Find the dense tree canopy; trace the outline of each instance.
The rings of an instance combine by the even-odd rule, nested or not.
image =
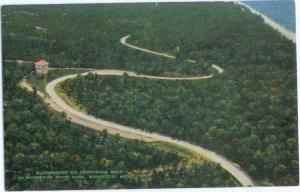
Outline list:
[[[147,144],[143,141],[122,139],[117,135],[107,135],[107,132],[97,132],[72,123],[64,115],[50,111],[40,98],[35,95],[20,88],[18,84],[19,80],[30,72],[33,66],[19,65],[12,63],[5,63],[4,68],[4,116],[5,148],[5,164],[6,188],[10,190],[85,189],[126,188],[181,187],[235,186],[239,184],[219,166],[200,158],[196,161],[191,162],[195,157],[189,154],[181,153],[177,150],[165,149],[156,144]],[[29,179],[25,177],[36,176],[36,172],[44,172],[48,171],[79,171],[120,171],[129,178],[99,179],[91,179],[87,178],[81,179]]]
[[[268,77],[264,77],[264,66],[257,66],[255,72],[249,67],[249,73],[243,75],[246,81],[240,82],[234,79],[235,74],[228,71],[224,75],[211,80],[179,81],[171,81],[139,79],[127,76],[119,77],[103,77],[95,75],[80,76],[75,79],[65,81],[60,87],[66,94],[84,107],[89,113],[102,118],[149,131],[158,132],[205,146],[211,149],[222,153],[245,168],[253,177],[259,180],[268,179],[276,183],[284,177],[289,176],[294,177],[294,182],[297,182],[298,168],[297,127],[295,79],[291,74],[284,74],[280,68],[275,66],[269,73]]]
[[[50,66],[63,67],[75,67],[127,69],[148,74],[183,74],[201,75],[206,72],[200,69],[206,64],[217,64],[224,67],[230,65],[242,67],[248,64],[274,64],[282,66],[295,68],[295,45],[263,22],[261,18],[250,13],[247,9],[243,10],[237,4],[221,2],[217,3],[161,3],[156,7],[154,3],[83,5],[52,5],[30,6],[3,6],[3,43],[4,59],[21,59],[34,61],[42,57],[50,62]],[[130,34],[129,42],[143,47],[176,55],[178,62],[139,52],[126,47],[119,42],[120,38]],[[181,62],[185,59],[197,59],[197,64]]]

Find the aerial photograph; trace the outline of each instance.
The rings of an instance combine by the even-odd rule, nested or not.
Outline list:
[[[276,0],[256,1],[145,2],[77,4],[44,4],[2,5],[1,10],[2,70],[4,159],[5,189],[10,191],[37,190],[139,189],[182,188],[257,187],[286,186],[299,186],[299,171],[296,38],[295,2],[291,0]]]

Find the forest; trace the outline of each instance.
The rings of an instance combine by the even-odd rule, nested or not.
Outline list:
[[[31,71],[32,66],[12,63],[4,63],[4,116],[5,150],[5,182],[7,190],[59,190],[78,189],[145,188],[186,187],[205,187],[240,186],[232,177],[218,165],[191,154],[158,145],[137,140],[127,140],[115,135],[108,135],[106,131],[99,132],[71,123],[66,116],[49,110],[46,104],[38,96],[19,87],[18,82]],[[48,171],[67,171],[119,171],[128,178],[98,179],[83,178],[79,179],[25,179],[39,172]]]
[[[157,132],[204,146],[208,148],[221,153],[240,165],[257,180],[268,180],[282,186],[283,182],[297,183],[298,166],[296,99],[295,91],[291,87],[295,82],[293,76],[282,73],[279,69],[270,71],[269,76],[261,78],[260,74],[265,71],[265,67],[256,67],[256,70],[244,75],[244,79],[250,79],[241,83],[224,77],[210,81],[170,81],[139,79],[127,76],[119,77],[102,77],[97,75],[79,76],[75,79],[65,81],[60,88],[67,96],[72,98],[85,109],[88,113],[107,120],[153,132]],[[235,74],[225,74],[231,77]]]
[[[126,76],[120,77],[102,77],[90,75],[67,81],[60,87],[67,96],[75,100],[92,114],[99,117],[152,132],[157,132],[204,146],[221,154],[238,164],[261,185],[298,185],[299,179],[297,115],[296,54],[295,44],[265,24],[263,20],[238,4],[219,2],[210,3],[159,3],[157,7],[154,3],[69,5],[4,6],[2,10],[3,48],[3,60],[20,59],[34,61],[42,58],[50,62],[50,67],[76,67],[106,69],[124,69],[150,75],[187,76],[203,75],[214,71],[207,71],[207,66],[214,64],[221,66],[226,71],[222,74],[214,74],[213,79],[201,81],[163,81],[131,78]],[[33,109],[37,102],[31,98],[29,93],[15,88],[16,84],[11,86],[10,92],[4,89],[4,97],[7,101],[7,107],[15,113]],[[175,55],[177,59],[171,60],[129,49],[120,43],[120,38],[126,35],[132,35],[127,41],[135,45]],[[19,99],[24,97],[27,101],[21,99],[20,105],[26,103],[30,108],[12,106],[13,101]],[[10,71],[4,78],[4,88],[12,79],[14,74]],[[62,134],[70,134],[74,125],[70,123],[68,131]],[[197,63],[186,63],[185,59],[195,59]],[[5,127],[12,123],[5,119]],[[47,120],[45,127],[52,127]],[[18,80],[25,74],[19,74]],[[82,131],[89,131],[81,127]],[[9,136],[12,142],[16,141]]]
[[[259,16],[255,16],[247,10],[242,11],[239,5],[231,3],[200,3],[159,3],[157,7],[152,3],[111,4],[89,5],[53,5],[19,6],[4,6],[2,10],[3,46],[3,59],[22,59],[32,61],[42,58],[48,61],[52,67],[75,67],[94,68],[127,69],[141,73],[158,75],[162,74],[201,75],[205,72],[201,68],[206,65],[217,64],[223,67],[228,65],[237,66],[242,66],[246,64],[260,64],[276,62],[279,66],[287,64],[291,67],[295,67],[295,45],[280,34],[264,24],[263,20]],[[176,62],[127,48],[118,41],[125,35],[131,35],[128,42],[136,45],[158,51],[166,52],[177,56]],[[198,63],[187,63],[182,61],[186,59],[194,59]],[[278,48],[279,51],[270,51]]]

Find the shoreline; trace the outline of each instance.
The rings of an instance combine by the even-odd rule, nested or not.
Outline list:
[[[250,6],[240,1],[235,1],[235,3],[247,8],[248,9],[254,14],[257,15],[261,16],[266,24],[272,27],[272,28],[280,33],[288,39],[292,41],[294,43],[296,43],[296,34],[283,27],[271,19],[267,16],[260,12],[256,10]]]

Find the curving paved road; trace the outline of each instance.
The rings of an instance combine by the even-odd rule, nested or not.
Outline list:
[[[230,173],[244,186],[254,186],[255,184],[251,179],[242,169],[232,162],[224,157],[204,148],[200,146],[191,144],[187,142],[175,139],[161,134],[145,132],[135,128],[126,126],[98,118],[91,115],[86,114],[82,112],[78,111],[67,104],[59,97],[55,91],[55,86],[59,83],[69,79],[75,78],[78,75],[69,75],[61,77],[50,82],[46,87],[46,91],[50,98],[50,103],[48,99],[49,106],[56,110],[65,112],[71,121],[98,130],[102,130],[106,129],[110,134],[114,134],[118,133],[122,137],[133,139],[141,139],[149,142],[154,141],[162,141],[167,142],[181,146],[189,149],[216,163],[218,163],[226,170]],[[182,80],[192,80],[194,79],[171,78],[150,76],[144,75],[138,75],[134,72],[113,70],[97,70],[92,72],[92,73],[100,75],[122,76],[125,72],[130,76],[138,78],[147,78],[156,79],[175,80],[173,79]],[[87,72],[80,74],[82,75],[86,75],[89,73]]]
[[[160,56],[171,59],[176,59],[176,57],[175,56],[164,53],[162,53],[158,52],[143,48],[127,43],[127,39],[131,36],[130,35],[126,35],[128,36],[125,36],[120,39],[120,43],[124,45],[133,49],[134,49],[151,54]],[[224,71],[224,69],[217,65],[214,65],[213,63],[212,68],[217,69],[218,73],[223,73]],[[196,63],[196,60],[187,59],[186,61],[192,63]],[[213,76],[212,74],[210,78]]]
[[[187,142],[179,140],[163,135],[155,133],[151,133],[134,128],[101,119],[76,110],[67,104],[59,97],[55,91],[55,85],[68,79],[76,78],[77,74],[72,75],[67,75],[56,79],[50,82],[46,87],[46,91],[49,96],[48,98],[42,93],[38,91],[37,94],[43,98],[46,103],[48,103],[51,108],[59,112],[65,112],[70,121],[80,124],[87,127],[101,131],[105,129],[111,134],[118,134],[122,137],[132,139],[140,139],[148,142],[157,141],[162,141],[171,143],[183,147],[187,148],[197,153],[211,161],[219,164],[240,182],[244,186],[256,186],[253,180],[236,164],[227,159],[223,156],[215,153],[200,146],[191,144]],[[195,80],[212,78],[213,75],[194,77],[176,78],[144,75],[129,71],[121,70],[93,70],[91,73],[104,76],[108,75],[113,76],[122,76],[126,74],[129,76],[139,78],[157,79],[166,80]],[[125,40],[130,36],[126,36],[121,39],[121,43],[129,47],[152,54],[158,55],[170,58],[173,56],[145,49],[128,44]],[[32,87],[23,79],[20,84],[23,87],[32,91]],[[215,65],[214,67],[219,73],[223,73],[224,70],[220,67]],[[79,75],[86,75],[90,72],[84,72]],[[192,59],[188,62],[194,62]]]

